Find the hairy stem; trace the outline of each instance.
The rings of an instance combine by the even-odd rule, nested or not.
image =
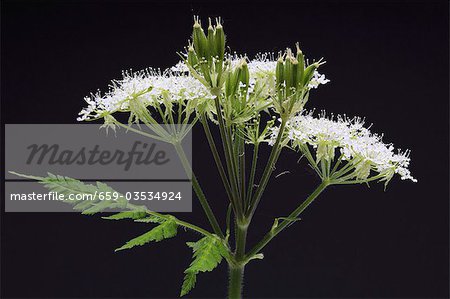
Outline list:
[[[244,270],[245,266],[243,265],[230,265],[229,268],[229,282],[228,295],[228,299],[241,299],[242,297],[243,282]]]
[[[236,246],[234,256],[234,263],[229,264],[229,289],[228,298],[231,299],[242,298],[243,281],[245,264],[244,257],[245,259],[245,252],[248,224],[236,222],[235,230],[236,238]]]

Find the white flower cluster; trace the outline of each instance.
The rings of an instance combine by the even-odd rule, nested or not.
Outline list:
[[[353,164],[356,178],[364,180],[369,177],[370,171],[374,171],[382,175],[386,181],[389,181],[395,173],[399,174],[402,180],[409,180],[416,182],[417,180],[412,177],[408,168],[410,162],[409,151],[402,152],[399,150],[395,152],[395,147],[391,144],[385,144],[382,140],[382,136],[371,133],[368,128],[363,127],[364,123],[361,118],[354,118],[350,119],[344,116],[331,117],[329,118],[322,114],[319,118],[313,117],[312,113],[302,113],[290,119],[286,126],[286,135],[294,147],[298,147],[301,145],[309,145],[315,150],[317,162],[322,160],[334,161],[337,148],[342,156],[342,160],[345,160]],[[274,128],[269,143],[273,144],[278,134],[279,128]]]
[[[250,75],[254,78],[259,77],[268,76],[266,75],[271,75],[275,76],[276,66],[277,62],[273,53],[260,53],[256,55],[256,57],[248,62],[248,67]]]
[[[129,101],[132,99],[138,99],[146,106],[151,105],[156,101],[161,102],[162,97],[174,101],[181,99],[185,100],[198,99],[208,99],[213,97],[207,88],[200,82],[189,74],[189,70],[183,62],[180,62],[169,69],[162,72],[157,70],[152,69],[136,72],[124,72],[122,80],[113,80],[110,86],[110,91],[103,95],[99,92],[86,97],[84,99],[88,105],[80,111],[77,121],[93,120],[118,111],[129,111]],[[276,61],[273,53],[259,53],[254,60],[248,60],[248,66],[250,77],[247,93],[251,94],[259,80],[261,83],[259,88],[268,88],[273,85],[268,81],[274,81],[275,77]],[[310,88],[316,88],[321,84],[325,84],[330,81],[325,76],[315,72],[314,76],[309,85]],[[237,65],[241,59],[236,56],[228,57],[231,62],[231,67]],[[269,95],[275,92],[267,90],[263,94]]]
[[[146,106],[150,105],[156,101],[161,102],[163,98],[170,101],[189,100],[203,98],[212,98],[212,96],[206,87],[193,77],[178,71],[167,70],[162,72],[151,69],[138,72],[124,72],[122,80],[114,80],[110,86],[110,91],[103,96],[98,92],[88,97],[85,97],[88,106],[80,111],[78,121],[89,120],[99,118],[118,111],[127,111],[129,108],[129,100],[133,99],[137,99]]]

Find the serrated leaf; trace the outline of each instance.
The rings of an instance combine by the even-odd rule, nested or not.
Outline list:
[[[119,209],[127,207],[122,205],[124,204],[118,202],[112,201],[103,200],[92,204],[89,208],[83,210],[81,214],[88,215],[92,215],[103,211],[107,209]]]
[[[103,218],[101,219],[114,220],[131,219],[136,220],[144,218],[148,215],[145,211],[126,211],[118,213],[117,213],[113,215],[105,217],[101,217]]]
[[[118,251],[132,248],[136,246],[141,246],[152,241],[158,242],[164,239],[167,239],[176,236],[177,232],[177,224],[173,219],[169,219],[154,228],[146,233],[135,238],[129,241],[121,247],[114,251]]]
[[[152,223],[162,223],[166,221],[166,218],[160,217],[153,215],[151,215],[145,218],[137,219],[136,218],[135,222]]]
[[[227,255],[227,251],[220,239],[214,236],[207,236],[203,238],[196,242],[186,242],[187,246],[193,249],[193,260],[190,265],[185,271],[186,276],[185,276],[181,291],[181,296],[187,294],[195,285],[196,278],[192,278],[201,272],[207,272],[211,271],[217,267],[225,256]]]
[[[49,173],[47,177],[30,176],[12,172],[10,172],[16,175],[27,178],[35,179],[50,191],[63,194],[66,199],[63,201],[66,203],[72,204],[74,209],[89,215],[104,211],[104,210],[117,208],[122,209],[126,208],[128,202],[124,197],[109,186],[101,182],[96,182],[96,184],[87,184],[75,179]],[[115,200],[100,200],[98,194],[107,194],[107,193],[111,194],[116,193],[120,196]],[[70,200],[69,197],[70,193],[75,196],[80,195],[84,195],[83,200]]]
[[[196,281],[196,273],[192,272],[188,272],[185,276],[180,294],[180,296],[183,296],[187,294],[195,287]]]

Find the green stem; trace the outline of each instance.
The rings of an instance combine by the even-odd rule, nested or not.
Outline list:
[[[193,188],[210,223],[216,235],[223,239],[225,238],[216,218],[202,190],[195,175],[192,170],[191,166],[180,143],[179,142],[174,144],[176,151],[179,156],[184,168],[186,173],[191,173],[192,178],[192,182]]]
[[[243,265],[230,265],[229,268],[229,282],[228,295],[228,299],[241,299],[242,297],[243,279],[245,266]]]
[[[122,124],[123,123],[117,122],[116,124],[121,127],[125,129],[141,135],[149,138],[165,142],[167,142],[169,141],[165,138],[144,132],[140,130],[136,129],[131,126]]]
[[[212,235],[211,233],[205,230],[204,229],[192,224],[182,220],[175,218],[174,221],[180,226],[185,227],[192,230],[204,235],[204,236],[208,236],[211,237]],[[156,212],[149,212],[149,214],[153,214]],[[173,215],[172,217],[174,217]]]
[[[279,224],[271,229],[263,238],[258,244],[247,253],[246,258],[248,259],[252,257],[258,253],[277,235],[282,231],[289,226],[289,224],[301,214],[319,195],[330,183],[327,181],[323,181],[304,202],[300,205],[287,217]]]
[[[227,195],[232,203],[234,201],[233,200],[231,192],[231,188],[228,180],[221,160],[216,146],[207,121],[205,116],[201,118],[201,122],[203,126],[207,139],[217,167],[221,178],[225,188]]]
[[[232,145],[231,134],[226,125],[222,116],[222,110],[220,104],[219,98],[217,95],[214,100],[215,100],[215,104],[218,121],[219,125],[219,129],[222,141],[228,173],[229,181],[232,193],[235,200],[236,215],[238,218],[242,218],[243,213],[241,205],[239,203],[239,194],[236,170],[234,167],[234,161]]]
[[[242,224],[236,223],[236,244],[235,255],[237,262],[241,262],[245,254],[246,241],[248,228],[248,224]]]
[[[255,192],[255,194],[250,204],[250,210],[248,214],[250,220],[252,218],[255,211],[258,205],[270,177],[274,169],[274,166],[279,155],[279,151],[282,151],[280,146],[282,139],[286,123],[286,121],[282,120],[276,141],[273,147],[268,160],[259,184]]]
[[[229,156],[231,160],[231,171],[228,173],[232,176],[231,180],[234,182],[236,193],[236,197],[241,199],[241,193],[239,175],[238,161],[239,159],[239,143],[237,138],[233,139],[233,129],[231,125],[225,125],[226,136],[227,140],[226,143],[229,148]],[[240,209],[242,210],[242,204],[240,200],[238,200],[238,204]]]
[[[245,251],[247,234],[248,228],[248,224],[236,222],[236,247],[234,255],[234,263],[229,264],[229,289],[228,298],[231,299],[242,298],[243,281],[245,264]]]
[[[246,208],[248,208],[249,201],[250,201],[253,194],[254,182],[256,172],[257,162],[258,157],[259,143],[255,143],[254,148],[250,176],[248,184],[248,189],[246,198],[247,202]]]
[[[177,223],[177,225],[190,229],[199,233],[205,236],[213,237],[213,234],[202,228],[195,225],[179,219],[171,215],[165,215],[160,213],[147,210],[146,212],[150,215],[158,217],[158,218],[167,219],[167,220],[172,219]],[[136,208],[137,207],[141,208],[143,206],[137,206],[129,204],[128,207],[132,210]]]
[[[352,180],[346,180],[340,181],[340,179],[336,180],[331,182],[331,184],[337,185],[354,184],[359,184],[368,183],[370,182],[384,177],[384,174],[380,173],[382,174],[379,174],[370,178],[368,178],[364,180],[356,180],[358,179]]]
[[[240,184],[241,192],[240,190],[241,199],[241,203],[244,208],[246,200],[245,183],[246,174],[245,169],[245,144],[244,139],[240,136],[238,137],[239,145],[239,152],[238,150],[239,158],[239,168],[240,180]]]

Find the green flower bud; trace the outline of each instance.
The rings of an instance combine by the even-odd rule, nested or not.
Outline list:
[[[208,43],[207,38],[202,28],[199,20],[198,17],[194,19],[193,32],[192,36],[194,48],[198,57],[201,58],[207,58],[208,56]]]
[[[239,85],[242,69],[241,65],[238,65],[235,69],[229,72],[227,77],[225,90],[227,96],[231,96],[235,94]]]
[[[211,23],[211,19],[209,18],[208,34],[207,35],[208,45],[209,53],[211,57],[215,57],[218,55],[217,50],[215,44],[215,31]]]
[[[220,19],[217,19],[216,22],[217,24],[215,30],[215,44],[216,52],[218,56],[221,61],[224,59],[225,47],[225,36],[223,28],[221,24],[220,23]]]
[[[280,102],[283,100],[283,92],[284,72],[284,64],[283,57],[280,52],[280,54],[279,57],[277,61],[276,68],[276,86],[277,90],[278,98]]]
[[[304,56],[299,46],[299,43],[296,43],[296,45],[297,53],[296,58],[298,62],[298,75],[297,73],[298,80],[300,84],[300,87],[304,86],[303,85],[304,77],[303,79],[304,73],[304,69],[305,65]]]
[[[291,57],[292,59],[292,54],[290,49],[287,49],[286,54],[286,56],[284,68],[284,76],[286,88],[286,96],[288,97],[290,96],[292,92],[291,88],[293,87],[292,76],[292,62]]]
[[[197,65],[198,61],[197,57],[195,53],[195,51],[192,45],[190,44],[188,48],[188,59],[187,59],[189,64],[193,67],[195,67]]]
[[[298,78],[298,69],[299,65],[297,59],[293,58],[290,59],[292,68],[291,78],[292,86],[293,88],[297,88],[299,83]]]
[[[250,74],[249,76],[249,71],[247,63],[245,59],[242,59],[241,62],[240,67],[241,71],[240,72],[240,76],[239,81],[243,83],[247,88],[249,84],[249,80]]]
[[[283,58],[280,54],[280,56],[277,61],[276,68],[276,79],[277,87],[280,88],[284,81],[284,63]]]

